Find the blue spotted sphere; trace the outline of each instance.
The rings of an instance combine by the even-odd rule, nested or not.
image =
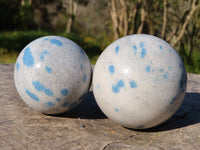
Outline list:
[[[125,127],[136,129],[141,129],[150,128],[158,125],[170,118],[178,109],[182,103],[186,92],[187,74],[182,60],[179,55],[172,46],[165,41],[155,36],[142,34],[136,34],[134,35],[129,35],[117,40],[108,46],[99,57],[96,63],[93,74],[93,89],[95,98],[101,110],[111,119]]]
[[[46,114],[53,114],[62,113],[70,110],[78,105],[85,97],[89,89],[91,81],[91,65],[89,60],[86,54],[77,44],[70,40],[66,38],[58,36],[46,36],[37,39],[28,44],[21,52],[17,58],[14,73],[15,85],[18,92],[21,97],[26,104],[36,110]]]

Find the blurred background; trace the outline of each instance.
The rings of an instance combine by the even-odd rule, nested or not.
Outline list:
[[[95,63],[98,57],[101,53],[110,43],[119,38],[126,35],[140,33],[152,34],[165,40],[173,46],[181,56],[184,61],[188,72],[195,73],[200,73],[200,4],[199,0],[117,0],[0,0],[0,63],[15,63],[17,56],[26,45],[33,40],[39,37],[47,35],[57,35],[66,37],[74,41],[82,47],[89,56],[91,63]]]

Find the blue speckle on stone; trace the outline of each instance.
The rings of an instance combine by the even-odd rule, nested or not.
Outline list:
[[[170,104],[173,104],[176,98],[174,97],[170,102]]]
[[[79,101],[85,98],[86,94],[87,93],[83,93],[79,98]]]
[[[168,78],[166,74],[163,74],[163,76],[166,80]]]
[[[34,59],[32,55],[32,53],[30,47],[27,47],[24,52],[23,59],[24,64],[29,67],[33,66],[34,64]]]
[[[119,109],[118,108],[114,108],[115,111],[118,112],[119,112]]]
[[[144,43],[142,42],[140,43],[141,53],[141,58],[144,58],[146,54],[146,49],[144,47]]]
[[[52,95],[53,97],[53,93],[50,89],[46,88],[44,92],[45,92],[46,95],[51,97]]]
[[[68,105],[67,101],[66,103],[65,101],[62,105],[63,107],[67,107]]]
[[[169,70],[172,70],[172,67],[168,67]]]
[[[83,70],[83,64],[81,64],[80,67],[81,70]]]
[[[170,48],[169,50],[170,54],[172,51]]]
[[[47,66],[45,68],[48,73],[52,73],[52,68]]]
[[[59,101],[57,102],[61,101],[61,98],[56,98],[56,101]]]
[[[46,103],[48,105],[46,106],[53,107],[55,104],[53,102],[50,101]]]
[[[38,101],[39,101],[39,99],[35,94],[31,92],[27,89],[25,91],[33,100]]]
[[[67,89],[63,89],[62,91],[61,89],[61,93],[64,97],[65,96],[67,95],[69,91]]]
[[[125,85],[123,80],[119,80],[118,83],[119,88],[120,87],[124,87],[124,85]]]
[[[118,93],[119,91],[119,86],[117,85],[112,85],[112,90],[114,93]]]
[[[45,40],[48,40],[48,38],[45,38]]]
[[[100,85],[97,85],[97,89],[100,89]]]
[[[160,50],[164,49],[163,48],[162,45],[159,45]]]
[[[131,88],[137,88],[137,83],[134,81],[130,81],[130,84]]]
[[[61,47],[63,44],[62,42],[56,39],[50,39],[50,42],[53,44]]]
[[[40,56],[40,60],[44,61],[42,60],[44,60],[44,56],[49,54],[49,52],[47,51],[46,51],[42,52],[42,54]]]
[[[160,72],[164,72],[164,69],[159,69]]]
[[[84,55],[86,54],[84,52],[81,48],[79,49],[81,54]]]
[[[44,58],[44,55],[41,55],[40,57],[40,61],[41,59],[43,62]]]
[[[84,73],[83,82],[86,82],[87,80],[87,75],[85,74]]]
[[[150,66],[146,66],[146,72],[150,72],[151,70]]]
[[[143,47],[141,53],[141,58],[144,58],[146,54],[146,51]]]
[[[74,108],[77,104],[77,102],[74,102],[69,105],[69,109]]]
[[[36,90],[40,92],[44,92],[46,95],[51,97],[52,95],[53,97],[53,92],[49,89],[44,87],[46,86],[42,85],[39,81],[33,81],[32,83]]]
[[[120,92],[120,88],[124,87],[125,85],[123,80],[119,80],[116,85],[114,83],[112,86],[112,91],[115,93],[119,93]]]
[[[113,65],[110,65],[109,68],[110,73],[113,74],[115,71],[115,69]]]
[[[16,66],[17,72],[19,69],[20,65],[17,61]]]
[[[140,44],[140,48],[144,48],[144,42],[141,42]]]
[[[119,46],[116,46],[115,51],[116,54],[120,53],[119,52]]]
[[[38,81],[33,81],[32,83],[36,90],[42,92],[40,91],[45,91],[45,87]]]
[[[137,48],[134,44],[133,48],[134,50],[134,54],[137,54]]]

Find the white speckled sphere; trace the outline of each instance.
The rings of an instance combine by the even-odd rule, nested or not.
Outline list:
[[[64,112],[69,110],[77,106],[85,97],[87,93],[90,86],[91,78],[91,67],[89,59],[85,53],[77,44],[70,40],[63,37],[57,36],[46,36],[37,39],[28,44],[21,52],[17,59],[15,67],[14,74],[15,84],[18,92],[21,97],[26,104],[36,110],[46,114],[55,114]]]
[[[186,90],[187,74],[183,63],[180,57],[173,47],[163,40],[154,36],[142,34],[137,34],[124,37],[114,42],[105,49],[97,61],[93,74],[93,90],[97,103],[106,116],[125,127],[136,129],[143,129],[153,127],[160,124],[171,117],[179,108],[184,98]]]

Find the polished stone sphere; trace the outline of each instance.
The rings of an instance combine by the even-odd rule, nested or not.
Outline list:
[[[14,76],[16,88],[19,94],[25,103],[29,106],[36,110],[46,114],[55,114],[64,112],[69,110],[77,106],[85,97],[87,93],[90,86],[91,80],[91,65],[89,60],[86,54],[77,44],[70,40],[66,38],[58,36],[46,36],[37,39],[28,44],[21,52],[18,57],[16,63],[14,72]]]
[[[111,119],[125,127],[136,129],[143,129],[153,127],[160,124],[170,118],[179,108],[184,98],[186,90],[187,74],[182,60],[173,47],[163,40],[155,36],[142,34],[137,34],[133,35],[129,35],[117,40],[108,46],[99,57],[96,63],[93,74],[93,91],[98,105],[103,112]]]

